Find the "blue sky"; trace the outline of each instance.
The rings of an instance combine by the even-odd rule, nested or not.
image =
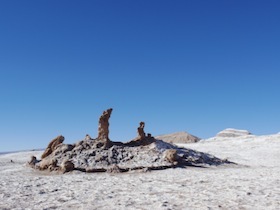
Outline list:
[[[146,132],[156,135],[180,131],[186,131],[203,138],[214,136],[218,132],[228,127],[247,129],[258,135],[280,132],[280,100],[279,96],[280,60],[280,1],[211,1],[195,0],[173,1],[166,0],[116,1],[28,1],[24,1],[0,1],[0,128],[1,151],[40,148],[44,148],[50,140],[60,134],[64,135],[67,143],[73,143],[83,138],[88,133],[93,137],[97,136],[98,119],[103,110],[111,107],[114,109],[110,121],[110,136],[112,140],[126,141],[136,137],[136,129],[140,121],[146,121]]]

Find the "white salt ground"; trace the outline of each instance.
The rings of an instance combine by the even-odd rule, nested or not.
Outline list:
[[[169,169],[144,173],[139,172],[118,174],[98,173],[89,174],[77,172],[61,175],[49,175],[35,171],[25,166],[31,155],[40,156],[41,152],[26,152],[0,155],[0,209],[128,209],[235,209],[280,209],[280,134],[268,136],[255,136],[232,138],[214,138],[197,143],[183,145],[189,148],[210,153],[221,158],[226,158],[239,164],[235,166],[224,166],[205,168]]]

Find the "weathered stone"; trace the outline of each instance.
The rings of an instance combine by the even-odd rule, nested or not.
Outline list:
[[[65,152],[72,151],[74,148],[74,146],[70,144],[60,144],[60,146],[59,144],[53,152],[55,155],[61,153],[67,153]]]
[[[142,139],[141,140],[145,139],[146,136],[144,131],[145,123],[144,122],[140,122],[140,125],[137,130],[138,132],[138,139]]]
[[[137,130],[138,131],[138,135],[135,139],[130,141],[130,142],[124,144],[124,145],[131,146],[145,146],[150,144],[154,142],[155,142],[155,140],[149,132],[147,136],[146,135],[144,131],[145,124],[144,122],[140,122],[140,125]]]
[[[165,160],[166,160],[171,163],[176,163],[178,161],[178,157],[177,150],[175,149],[168,149],[167,151],[166,149],[164,156],[165,154]]]
[[[145,169],[150,170],[157,170],[180,166],[186,166],[199,164],[204,166],[207,165],[217,165],[229,163],[227,160],[222,160],[211,155],[184,148],[180,148],[172,144],[155,139],[151,134],[145,134],[144,129],[145,123],[141,121],[138,130],[138,134],[137,138],[127,143],[117,142],[111,142],[109,139],[109,120],[112,110],[112,109],[105,110],[99,120],[98,138],[93,141],[89,138],[78,142],[74,145],[62,144],[64,137],[60,136],[50,142],[42,157],[41,163],[35,159],[33,157],[30,162],[30,166],[42,170],[54,171],[59,170],[65,173],[73,170],[77,170],[85,172],[105,172],[116,173],[134,170],[141,170]]]
[[[64,137],[61,135],[57,137],[51,141],[48,145],[46,149],[42,155],[41,157],[42,159],[45,158],[51,154],[56,148],[56,147],[64,141]]]
[[[39,168],[40,170],[44,170],[49,169],[51,171],[55,168],[59,167],[57,165],[58,161],[57,159],[48,157],[49,158],[42,159],[40,163],[39,164]]]
[[[96,143],[98,148],[102,147],[103,148],[108,148],[112,146],[112,143],[109,138],[109,119],[111,115],[113,109],[111,108],[103,112],[99,119],[98,132],[98,136],[96,140],[98,142]]]
[[[104,113],[100,116],[99,120],[98,131],[98,137],[96,138],[100,139],[104,139],[109,140],[109,119],[111,115],[113,109],[111,108],[103,112]]]
[[[63,173],[69,172],[74,170],[75,169],[75,165],[70,161],[68,160],[69,161],[64,161],[61,165],[61,169]]]

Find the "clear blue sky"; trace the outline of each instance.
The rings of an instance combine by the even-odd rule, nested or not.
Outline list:
[[[0,132],[0,151],[40,148],[44,148],[51,139],[61,134],[65,136],[65,143],[73,143],[83,138],[88,133],[93,137],[97,136],[98,119],[103,110],[111,107],[114,109],[110,121],[110,136],[112,140],[126,141],[136,137],[136,129],[140,121],[146,121],[146,131],[156,135],[180,131],[186,131],[203,138],[214,136],[218,132],[228,127],[247,129],[257,135],[280,132],[280,5],[279,1],[239,0],[228,1],[190,0],[173,1],[165,0],[117,1],[113,0],[79,1],[63,0],[55,1],[1,0],[0,5]]]

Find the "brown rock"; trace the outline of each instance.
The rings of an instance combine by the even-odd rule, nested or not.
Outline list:
[[[165,160],[166,160],[171,163],[177,163],[175,162],[179,160],[178,159],[177,150],[176,149],[169,149],[165,151]]]
[[[145,139],[146,135],[144,131],[145,123],[144,122],[140,122],[140,125],[137,130],[138,132],[138,139],[142,139],[141,140]]]
[[[105,139],[109,140],[109,119],[113,109],[111,108],[103,112],[104,113],[100,116],[99,120],[98,133],[98,139]]]
[[[65,138],[61,135],[57,137],[51,141],[48,145],[46,149],[42,155],[41,158],[43,159],[50,155],[56,148],[59,145],[63,142]]]
[[[157,140],[150,134],[144,132],[145,123],[142,121],[137,129],[138,134],[136,138],[127,143],[109,141],[109,120],[112,110],[113,109],[105,110],[99,120],[98,136],[95,140],[85,139],[72,145],[68,144],[63,144],[64,136],[59,136],[50,142],[46,150],[42,156],[42,160],[37,162],[36,157],[32,157],[29,163],[30,166],[36,169],[43,170],[56,171],[60,173],[66,173],[74,170],[84,172],[102,172],[117,173],[138,170],[160,170],[168,168],[182,167],[192,165],[202,164],[213,165],[227,164],[231,162],[226,160],[222,160],[211,155],[184,148],[180,148],[175,145],[170,144],[161,140]]]
[[[55,147],[55,149],[52,153],[53,156],[58,154],[61,153],[65,153],[69,151],[72,151],[74,148],[75,147],[71,144],[59,144],[59,145]]]
[[[58,168],[57,163],[58,162],[57,159],[49,158],[45,158],[44,160],[43,158],[39,165],[39,169],[42,170],[50,169],[48,170],[52,171],[56,168]]]
[[[75,169],[75,165],[70,161],[66,161],[62,163],[61,168],[62,172],[64,173],[72,171]]]
[[[148,133],[147,137],[144,131],[145,124],[144,122],[140,122],[140,126],[137,129],[138,132],[138,136],[133,140],[127,143],[124,144],[127,146],[143,146],[148,145],[155,142],[155,138],[149,133]]]
[[[112,143],[109,138],[109,119],[111,115],[113,109],[111,108],[103,112],[99,119],[98,134],[96,145],[97,143],[98,147],[107,148],[111,147],[112,145]]]

